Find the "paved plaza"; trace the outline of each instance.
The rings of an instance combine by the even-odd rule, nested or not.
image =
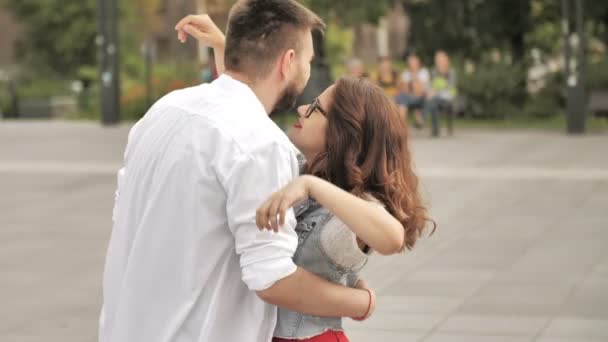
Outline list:
[[[521,131],[458,131],[454,137],[434,139],[415,133],[413,147],[423,189],[432,206],[431,212],[438,225],[436,235],[422,240],[412,252],[390,257],[375,256],[368,265],[365,276],[380,295],[378,308],[371,320],[361,323],[348,320],[347,331],[353,342],[373,341],[476,342],[579,342],[608,341],[608,135],[567,136],[557,132]],[[115,172],[120,166],[129,125],[104,128],[95,123],[61,122],[0,122],[0,323],[0,342],[96,342],[97,322],[101,300],[101,278],[104,258],[111,227],[111,210],[115,185]]]

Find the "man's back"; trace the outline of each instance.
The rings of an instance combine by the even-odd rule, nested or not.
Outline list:
[[[104,307],[100,321],[100,342],[151,341],[270,341],[274,327],[276,309],[260,300],[252,290],[263,290],[295,270],[291,257],[298,243],[292,228],[296,223],[291,215],[285,230],[278,234],[259,232],[254,226],[255,209],[266,197],[297,176],[297,162],[293,148],[285,136],[268,118],[261,104],[247,86],[227,76],[222,76],[212,84],[177,91],[160,100],[131,130],[125,154],[125,167],[119,172],[118,189],[114,212],[114,225],[104,272]]]

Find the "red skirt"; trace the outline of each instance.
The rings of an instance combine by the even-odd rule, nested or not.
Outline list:
[[[299,341],[322,342],[350,342],[344,333],[345,332],[339,331],[333,331],[329,330],[319,335],[309,338],[303,339],[288,339],[280,338],[276,337],[272,339],[272,342],[292,342]]]

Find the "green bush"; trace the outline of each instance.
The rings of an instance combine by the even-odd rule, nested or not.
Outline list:
[[[548,118],[560,113],[562,108],[560,102],[561,102],[559,98],[555,98],[552,94],[548,93],[543,90],[540,92],[531,96],[526,103],[523,112],[526,118],[534,119],[535,118]]]
[[[545,77],[545,86],[538,92],[530,96],[525,104],[523,112],[526,118],[546,118],[554,116],[562,112],[564,104],[563,92],[564,88],[564,78],[562,73],[553,73]]]
[[[474,117],[483,118],[505,118],[513,115],[517,115],[518,109],[522,105],[520,97],[522,80],[524,76],[522,65],[514,64],[485,62],[477,66],[474,72],[467,74],[460,74],[458,88],[460,94],[466,98],[467,102],[466,113]]]
[[[325,37],[325,43],[327,59],[331,69],[333,78],[336,79],[343,75],[346,71],[346,67],[345,63],[347,59],[352,53],[353,34],[351,30],[341,27],[335,23],[329,22]]]
[[[126,55],[121,65],[121,120],[132,121],[137,120],[143,116],[149,108],[144,66],[141,57]],[[174,64],[157,64],[152,65],[150,105],[171,91],[198,84],[200,75],[197,66],[193,63],[182,63],[179,68]],[[98,120],[100,116],[100,94],[96,68],[82,68],[79,73],[79,78],[93,80],[92,85],[79,96],[80,113],[72,118],[77,119],[93,119]]]
[[[11,101],[9,93],[7,84],[0,82],[0,113],[3,113],[3,115],[6,115],[11,108]]]
[[[594,63],[590,63],[587,68],[585,75],[585,82],[588,90],[601,89],[605,90],[608,89],[608,60],[606,58]]]
[[[165,95],[172,91],[199,84],[199,71],[195,64],[187,64],[179,68],[172,64],[155,64],[152,69],[150,105]],[[136,70],[134,67],[131,71],[123,74],[122,84],[121,109],[121,118],[125,120],[136,120],[142,117],[148,110],[146,81],[143,74],[143,69]]]
[[[68,82],[64,80],[52,79],[38,79],[36,80],[24,80],[18,83],[17,90],[20,99],[24,99],[35,98],[35,99],[48,98],[55,96],[62,96],[70,93]]]

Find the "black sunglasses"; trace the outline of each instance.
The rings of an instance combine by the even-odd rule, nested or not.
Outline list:
[[[319,112],[326,117],[327,117],[327,112],[320,106],[320,102],[318,98],[315,98],[315,100],[313,102],[308,108],[305,114],[305,118],[309,118],[312,114],[313,112],[317,111]]]

